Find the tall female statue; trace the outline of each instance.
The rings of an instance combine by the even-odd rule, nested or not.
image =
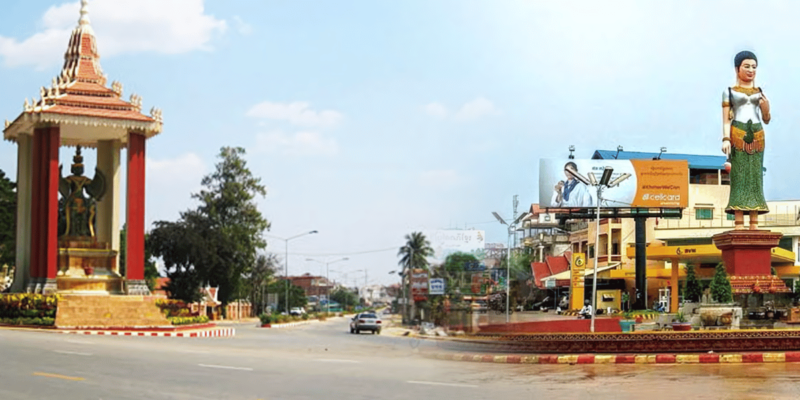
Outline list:
[[[722,150],[728,157],[730,164],[730,197],[725,212],[735,216],[735,229],[744,229],[744,212],[749,213],[750,230],[757,230],[758,215],[769,212],[764,196],[763,183],[763,162],[765,146],[765,136],[762,123],[768,124],[771,118],[769,101],[759,87],[754,86],[758,60],[753,52],[743,51],[736,55],[734,61],[737,80],[736,86],[727,88],[723,95],[723,125]]]

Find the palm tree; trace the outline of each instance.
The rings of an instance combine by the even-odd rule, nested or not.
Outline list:
[[[407,274],[414,269],[428,269],[428,264],[427,257],[433,256],[434,251],[424,234],[420,232],[413,232],[405,236],[406,242],[398,251],[398,256],[400,259],[398,263],[403,269],[402,275],[404,282],[404,292],[406,288],[406,285],[410,284],[410,279],[406,281]],[[404,301],[404,318],[406,317],[407,305],[407,295]]]

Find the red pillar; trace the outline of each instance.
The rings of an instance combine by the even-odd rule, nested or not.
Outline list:
[[[31,277],[30,285],[35,286],[41,276],[39,270],[41,249],[40,242],[40,228],[42,197],[42,187],[41,160],[43,157],[43,147],[42,145],[44,134],[41,129],[35,129],[33,137],[32,162],[32,173],[31,182],[32,186],[31,201],[31,232],[30,279]]]
[[[57,274],[58,206],[58,196],[60,131],[58,127],[43,127],[34,129],[32,189],[31,264],[30,272],[32,280],[37,286],[43,284],[46,279],[55,279]]]
[[[47,181],[46,194],[47,201],[46,212],[46,258],[45,271],[47,279],[55,279],[58,271],[58,201],[59,175],[60,128],[56,126],[48,129],[47,139],[46,158]]]
[[[145,135],[130,132],[128,138],[127,195],[127,216],[126,220],[127,228],[127,256],[126,267],[128,280],[144,280],[144,253],[145,209]]]

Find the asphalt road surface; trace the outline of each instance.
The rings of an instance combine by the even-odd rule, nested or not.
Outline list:
[[[763,399],[800,397],[800,364],[705,365],[506,365],[432,360],[421,356],[421,352],[437,349],[434,342],[384,335],[349,335],[347,321],[339,320],[286,329],[262,329],[239,324],[235,338],[180,338],[85,336],[0,330],[0,399],[332,399],[460,399],[669,399],[689,396],[693,399]]]

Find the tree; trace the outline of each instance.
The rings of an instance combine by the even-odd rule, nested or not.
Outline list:
[[[152,246],[149,234],[145,234],[145,266],[144,275],[146,284],[151,292],[156,289],[157,280],[161,275],[158,270],[155,259],[153,256],[151,248]],[[118,258],[119,258],[120,273],[124,274],[126,270],[126,252],[127,248],[126,243],[126,226],[124,226],[120,231],[120,250]]]
[[[353,306],[357,304],[359,300],[357,295],[352,291],[346,288],[342,287],[337,287],[331,292],[330,296],[332,300],[340,304],[342,307]]]
[[[291,284],[290,280],[282,279],[270,285],[270,293],[278,293],[278,310],[285,312],[289,312],[285,309],[286,301],[287,284],[289,285],[288,296],[289,294],[288,305],[289,309],[296,307],[305,307],[307,303],[307,298],[304,291],[301,287]]]
[[[434,252],[429,242],[423,233],[419,232],[414,232],[405,236],[406,244],[399,249],[398,254],[401,258],[398,264],[406,270],[419,269],[428,269],[428,264],[427,257],[433,256]]]
[[[6,177],[4,172],[0,169],[0,270],[5,265],[14,266],[16,262],[15,256],[16,244],[16,184]]]
[[[403,275],[404,284],[410,286],[409,274],[415,269],[428,269],[428,264],[427,257],[431,256],[435,253],[429,242],[423,233],[419,232],[413,232],[405,236],[406,242],[398,251],[398,256],[401,260],[397,263],[403,268]],[[404,319],[407,319],[407,309],[404,302]],[[410,288],[407,288],[407,294],[410,295]]]
[[[717,264],[715,274],[710,286],[711,295],[714,300],[719,303],[729,303],[733,301],[732,290],[731,286],[725,267],[723,263]]]
[[[454,293],[458,287],[462,292],[464,287],[468,286],[465,274],[468,265],[477,264],[479,261],[475,256],[469,253],[459,252],[449,254],[445,259],[445,262],[439,267],[434,269],[433,273],[436,277],[445,279],[446,285],[446,293]]]
[[[150,240],[151,250],[154,255],[161,257],[164,263],[169,281],[165,289],[170,298],[182,300],[191,303],[199,300],[201,296],[200,291],[201,286],[204,282],[205,272],[195,266],[203,264],[198,261],[210,256],[200,233],[185,221],[172,222],[164,221],[155,221],[155,227],[150,234]]]
[[[258,250],[267,247],[262,233],[271,226],[261,214],[254,200],[258,196],[266,196],[266,189],[247,167],[244,158],[245,152],[243,148],[222,147],[219,156],[220,160],[216,165],[215,171],[202,179],[203,190],[191,196],[200,203],[197,208],[182,212],[177,222],[158,221],[152,233],[153,254],[163,258],[169,275],[174,274],[177,279],[187,279],[187,284],[207,285],[219,287],[218,300],[225,305],[248,289],[244,281],[256,263]]]
[[[702,288],[698,279],[696,275],[694,266],[691,264],[686,265],[686,273],[685,294],[684,294],[686,301],[698,302],[701,298],[702,294]]]
[[[256,262],[252,269],[246,274],[245,278],[249,292],[248,296],[251,302],[254,306],[258,315],[264,312],[263,307],[265,304],[265,293],[276,276],[279,265],[279,260],[276,254],[262,254],[257,257]]]

